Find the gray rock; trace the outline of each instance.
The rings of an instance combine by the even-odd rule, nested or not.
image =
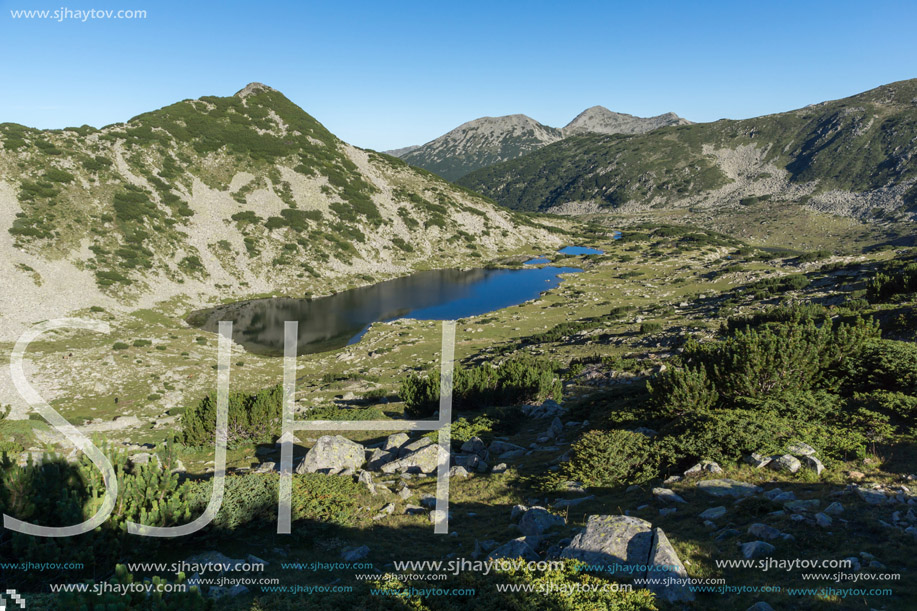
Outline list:
[[[796,500],[795,494],[791,491],[786,491],[774,496],[771,500],[777,503],[784,503]]]
[[[800,460],[803,466],[809,469],[815,470],[817,474],[820,475],[824,469],[823,463],[817,458],[813,456],[802,456]]]
[[[252,472],[260,474],[272,472],[277,469],[276,463],[268,461],[260,464],[259,463],[258,467]]]
[[[364,484],[367,488],[371,494],[375,495],[376,491],[372,475],[369,471],[362,471],[358,477],[358,482]]]
[[[464,479],[470,476],[470,473],[462,466],[454,466],[450,468],[450,477],[455,477]]]
[[[746,611],[774,611],[773,607],[767,603],[762,601],[759,601],[749,607]]]
[[[397,433],[387,437],[382,449],[386,451],[393,451],[397,450],[410,441],[409,435],[405,433]]]
[[[374,521],[383,519],[393,514],[396,506],[392,503],[388,503],[380,509],[380,512],[372,518]]]
[[[723,473],[722,468],[715,461],[703,461],[695,465],[684,472],[684,477],[698,477],[707,474],[719,474]]]
[[[784,503],[784,508],[792,512],[797,513],[808,512],[816,510],[820,504],[820,499],[809,499],[807,500],[795,500]]]
[[[565,519],[561,516],[548,512],[545,508],[536,506],[530,508],[523,513],[519,521],[519,528],[522,533],[527,536],[536,536],[540,535],[554,527],[564,526],[566,523]]]
[[[406,500],[411,497],[413,493],[412,492],[407,486],[405,486],[398,492],[398,496],[403,500]]]
[[[824,513],[818,513],[814,516],[817,525],[823,528],[827,528],[831,526],[833,521],[831,517],[830,517]]]
[[[688,575],[684,566],[662,529],[654,528],[654,537],[650,555],[647,564],[651,567],[666,567],[666,569],[651,569],[647,571],[646,578],[656,580],[660,583],[651,584],[649,588],[656,596],[670,603],[694,601],[694,595],[687,586]],[[674,581],[678,578],[685,580],[680,583]]]
[[[809,445],[803,442],[796,442],[790,444],[786,447],[786,451],[790,454],[797,456],[815,456],[818,452]]]
[[[739,498],[751,495],[760,492],[761,488],[753,484],[729,479],[714,479],[701,481],[697,484],[697,488],[715,497],[730,497]]]
[[[390,462],[396,458],[396,452],[392,451],[388,451],[376,448],[367,453],[367,468],[371,470],[379,470],[384,465]]]
[[[784,472],[794,473],[798,472],[802,465],[798,458],[788,454],[778,456],[774,457],[768,465],[768,467],[774,470]]]
[[[508,467],[506,463],[501,463],[497,465],[496,465],[492,468],[491,472],[497,474],[501,473],[505,473],[508,469]]]
[[[370,549],[365,545],[351,548],[349,547],[342,550],[341,557],[345,562],[354,562],[362,559],[368,556]]]
[[[530,561],[538,561],[540,558],[533,548],[530,546],[525,537],[521,537],[510,541],[492,551],[487,557],[488,560],[520,558]]]
[[[398,452],[398,457],[400,458],[430,446],[434,442],[428,437],[422,437],[417,440],[406,444],[401,447]]]
[[[645,565],[651,553],[653,542],[653,528],[649,522],[635,517],[618,515],[593,515],[588,518],[585,532],[578,534],[560,555],[564,558],[579,559],[587,564],[622,565]],[[621,575],[633,576],[622,571]]]
[[[657,487],[652,489],[653,496],[659,501],[669,503],[686,503],[686,501],[672,490],[665,488]]]
[[[445,461],[449,458],[443,454],[439,445],[434,445],[428,444],[415,451],[410,452],[397,459],[382,466],[381,469],[384,473],[404,472],[409,473],[432,473],[436,471],[438,466],[441,453]]]
[[[467,453],[476,455],[483,460],[486,459],[487,449],[483,441],[478,437],[475,436],[462,444],[461,451]]]
[[[560,509],[574,506],[586,501],[594,499],[596,497],[593,495],[586,496],[572,499],[560,499],[556,501],[551,506],[556,509]]]
[[[212,586],[207,593],[207,597],[216,600],[228,597],[231,598],[247,593],[249,591],[247,587],[237,583],[236,585],[229,587]]]
[[[675,514],[677,511],[677,507],[667,507],[659,509],[659,515],[663,517]]]
[[[453,465],[463,467],[467,470],[472,471],[477,471],[479,463],[482,462],[479,456],[475,454],[460,454],[451,456]]]
[[[498,456],[513,451],[520,451],[525,452],[525,448],[521,446],[504,441],[496,440],[490,444],[489,449],[490,453]]]
[[[858,496],[867,503],[873,505],[880,505],[885,504],[888,500],[888,498],[884,492],[880,490],[873,490],[857,486],[855,489]]]
[[[705,519],[714,520],[719,518],[723,516],[727,513],[727,509],[722,506],[718,506],[707,509],[699,515],[700,518]]]
[[[780,537],[782,533],[777,529],[762,523],[754,523],[749,526],[747,533],[760,539],[772,540]]]
[[[363,446],[344,437],[337,435],[333,436],[321,436],[296,468],[296,473],[307,473],[324,472],[337,473],[347,468],[356,469],[360,468],[364,462],[365,454]]]
[[[742,460],[755,468],[760,469],[765,467],[772,461],[771,457],[762,455],[757,453],[753,453],[747,456]]]
[[[723,529],[716,535],[715,540],[720,541],[730,538],[735,537],[741,534],[739,530],[728,528],[730,529]]]
[[[512,450],[501,454],[497,457],[501,460],[508,461],[512,461],[518,459],[526,454],[526,449],[520,449],[518,450]]]
[[[741,545],[741,551],[744,558],[749,559],[757,558],[771,555],[776,549],[773,545],[763,541],[754,541]]]
[[[833,502],[824,509],[823,513],[829,515],[839,515],[844,512],[844,508],[842,504],[838,502]]]
[[[420,503],[423,506],[429,509],[434,509],[436,504],[436,498],[433,494],[426,493],[421,496]]]

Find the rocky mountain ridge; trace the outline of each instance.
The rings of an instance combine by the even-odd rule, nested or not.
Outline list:
[[[449,180],[456,180],[475,170],[498,163],[518,158],[569,136],[586,133],[619,134],[645,133],[666,125],[682,125],[690,123],[671,112],[647,119],[614,112],[600,106],[594,106],[581,113],[563,128],[549,127],[523,114],[517,114],[498,117],[484,117],[467,122],[426,144],[389,151],[411,164],[433,172]]]

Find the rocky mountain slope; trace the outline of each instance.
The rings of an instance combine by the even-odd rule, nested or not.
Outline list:
[[[253,83],[231,97],[207,97],[185,101],[100,129],[84,127],[42,131],[14,124],[0,124],[0,251],[4,289],[0,298],[0,337],[15,336],[23,324],[94,306],[110,308],[145,307],[180,296],[189,306],[245,296],[281,293],[286,295],[321,294],[405,273],[418,267],[478,265],[499,253],[536,242],[559,242],[546,228],[394,158],[346,145],[275,89]]]
[[[692,123],[671,112],[653,117],[645,118],[638,117],[624,113],[618,113],[601,106],[594,106],[582,112],[564,128],[565,136],[593,133],[604,134],[643,134],[665,126],[676,125],[688,125]]]
[[[519,157],[563,138],[563,132],[559,129],[546,126],[525,115],[518,114],[501,117],[484,117],[466,123],[430,142],[400,157],[408,163],[431,171],[449,180],[454,180],[476,169]]]
[[[518,158],[571,135],[586,133],[623,134],[645,133],[662,126],[689,124],[672,112],[650,118],[642,118],[614,112],[600,106],[595,106],[583,112],[564,128],[555,128],[544,125],[525,115],[519,114],[500,117],[485,117],[471,121],[420,147],[408,147],[390,152],[412,165],[426,169],[450,180],[456,180],[475,170],[501,162]]]
[[[894,83],[845,99],[812,105],[798,110],[745,120],[722,120],[712,123],[666,127],[641,135],[585,135],[568,138],[519,159],[484,168],[462,178],[460,184],[484,193],[509,208],[563,212],[596,212],[604,209],[633,210],[674,207],[698,209],[721,206],[739,207],[766,201],[801,203],[815,210],[867,220],[891,220],[909,217],[917,203],[917,79]]]

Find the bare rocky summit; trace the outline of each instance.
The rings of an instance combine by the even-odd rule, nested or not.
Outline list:
[[[688,125],[692,123],[671,112],[652,117],[643,118],[624,113],[614,112],[602,106],[594,106],[582,112],[567,125],[563,128],[564,136],[576,135],[586,133],[611,134],[643,134],[659,128],[674,125]]]
[[[582,112],[564,128],[549,127],[523,114],[494,117],[484,117],[465,123],[445,134],[419,147],[407,147],[388,152],[411,164],[433,172],[449,180],[456,180],[474,171],[500,162],[514,160],[567,137],[589,133],[604,134],[643,134],[658,128],[673,125],[686,125],[691,123],[671,112],[647,119],[613,112],[601,106],[594,106]]]

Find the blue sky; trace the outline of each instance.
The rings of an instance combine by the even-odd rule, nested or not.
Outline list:
[[[499,2],[411,2],[174,2],[82,0],[0,0],[0,120],[47,128],[114,123],[182,99],[208,95],[230,95],[252,80],[275,86],[347,142],[379,150],[425,142],[464,122],[480,116],[524,113],[548,125],[561,126],[592,104],[643,116],[671,111],[695,121],[750,117],[850,95],[888,82],[917,77],[917,2],[788,2]],[[13,20],[11,9],[146,9],[144,20]]]

